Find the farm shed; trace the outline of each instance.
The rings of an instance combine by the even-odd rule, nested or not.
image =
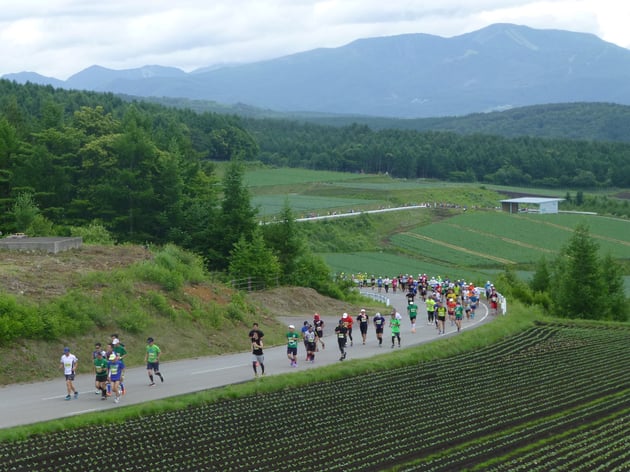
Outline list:
[[[517,213],[520,211],[528,211],[526,210],[521,210],[520,205],[534,205],[538,206],[538,212],[542,214],[554,214],[558,213],[558,202],[562,201],[565,199],[557,198],[535,197],[521,197],[505,200],[501,200],[501,207],[503,211],[510,213]]]
[[[74,248],[80,248],[82,245],[82,237],[37,237],[17,236],[13,235],[0,240],[0,249],[30,251],[44,251],[54,253],[62,252]]]

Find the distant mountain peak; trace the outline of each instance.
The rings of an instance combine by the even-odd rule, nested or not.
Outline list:
[[[521,25],[499,23],[472,32],[450,38],[421,33],[359,39],[338,48],[322,48],[249,64],[232,64],[203,68],[187,73],[177,68],[149,65],[132,69],[114,70],[94,65],[55,85],[79,89],[104,91],[139,97],[175,97],[192,100],[206,100],[226,104],[240,103],[268,110],[411,118],[416,117],[458,116],[471,113],[540,104],[571,102],[602,102],[630,104],[630,50],[618,47],[589,34],[549,29],[536,29]],[[23,73],[11,76],[13,80],[29,80],[45,84],[45,77]]]

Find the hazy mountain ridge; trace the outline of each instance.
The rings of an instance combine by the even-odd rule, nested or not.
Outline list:
[[[540,30],[509,24],[496,24],[474,32],[451,38],[422,34],[413,34],[357,40],[339,48],[317,49],[256,63],[199,69],[190,73],[169,67],[154,66],[118,71],[92,66],[62,82],[62,87],[118,93],[143,97],[179,97],[194,100],[210,100],[225,104],[243,103],[252,106],[284,112],[295,111],[408,118],[454,116],[548,103],[579,102],[606,102],[630,105],[630,51],[588,34],[556,30]],[[42,77],[34,77],[32,73],[4,76],[12,80],[46,83]]]

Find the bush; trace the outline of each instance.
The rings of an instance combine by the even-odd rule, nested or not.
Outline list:
[[[117,320],[118,326],[127,332],[135,334],[140,333],[146,330],[149,324],[149,318],[147,314],[141,311],[134,311],[126,314],[120,315]]]
[[[70,227],[70,235],[74,237],[81,237],[85,244],[91,244],[112,245],[116,242],[113,237],[101,223],[93,222],[87,226],[75,227]]]

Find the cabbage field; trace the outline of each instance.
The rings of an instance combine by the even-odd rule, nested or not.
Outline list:
[[[118,471],[437,471],[534,471],[538,470],[605,471],[626,471],[630,462],[630,370],[628,366],[630,328],[598,325],[576,325],[569,323],[543,323],[479,349],[449,357],[301,386],[131,419],[119,424],[93,426],[44,434],[0,444],[0,471],[82,471],[112,469]]]

